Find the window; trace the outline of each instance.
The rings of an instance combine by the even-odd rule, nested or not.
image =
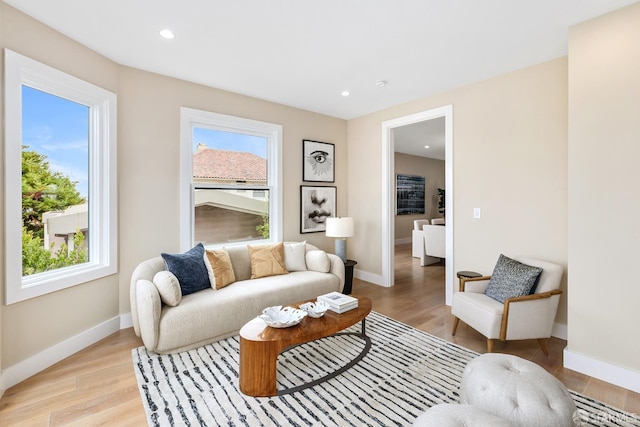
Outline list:
[[[117,239],[115,142],[116,95],[19,54],[5,49],[5,232],[6,257],[6,302],[10,304],[116,273]]]
[[[199,242],[211,247],[240,243],[273,242],[282,240],[281,200],[279,189],[281,185],[281,126],[257,121],[186,108],[182,108],[181,130],[181,244],[184,251]]]

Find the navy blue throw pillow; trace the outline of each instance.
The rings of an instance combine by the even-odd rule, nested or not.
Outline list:
[[[164,259],[167,270],[174,274],[178,280],[181,288],[182,296],[187,295],[210,287],[208,272],[204,260],[204,246],[200,243],[193,248],[182,254],[173,254],[161,253],[162,258]]]

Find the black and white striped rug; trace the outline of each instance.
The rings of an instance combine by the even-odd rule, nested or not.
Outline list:
[[[133,350],[133,361],[140,392],[150,426],[216,425],[235,426],[408,426],[421,413],[434,404],[458,401],[458,387],[464,367],[477,353],[443,340],[372,311],[367,320],[367,334],[373,343],[370,351],[359,363],[345,372],[319,385],[287,395],[270,398],[256,398],[243,395],[238,388],[239,341],[237,336],[189,351],[170,355],[149,354],[143,346]],[[278,389],[286,389],[312,381],[338,369],[359,354],[365,344],[362,339],[351,335],[340,335],[305,344],[283,353],[278,360]],[[601,426],[640,426],[640,420],[632,415],[573,392],[584,425]],[[347,330],[358,333],[360,323]]]

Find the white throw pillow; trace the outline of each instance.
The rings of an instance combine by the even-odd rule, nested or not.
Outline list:
[[[305,259],[306,245],[306,241],[296,243],[284,243],[284,252],[285,264],[286,270],[290,272],[295,271],[303,271],[307,270],[307,267]]]
[[[153,281],[160,295],[162,302],[170,306],[176,306],[181,302],[182,294],[180,284],[176,276],[168,270],[164,270],[155,274]]]
[[[308,269],[320,272],[326,273],[330,271],[331,266],[331,262],[328,256],[325,251],[321,250],[313,250],[306,252],[306,264]]]

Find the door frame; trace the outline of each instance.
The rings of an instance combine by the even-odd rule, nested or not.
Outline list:
[[[393,286],[394,280],[395,229],[394,231],[395,189],[394,143],[392,130],[395,128],[441,117],[445,117],[445,185],[446,223],[445,235],[446,239],[445,280],[445,300],[447,305],[451,305],[454,284],[453,265],[453,231],[454,225],[453,192],[453,105],[448,105],[432,109],[382,122],[382,198],[382,284],[387,287]]]

